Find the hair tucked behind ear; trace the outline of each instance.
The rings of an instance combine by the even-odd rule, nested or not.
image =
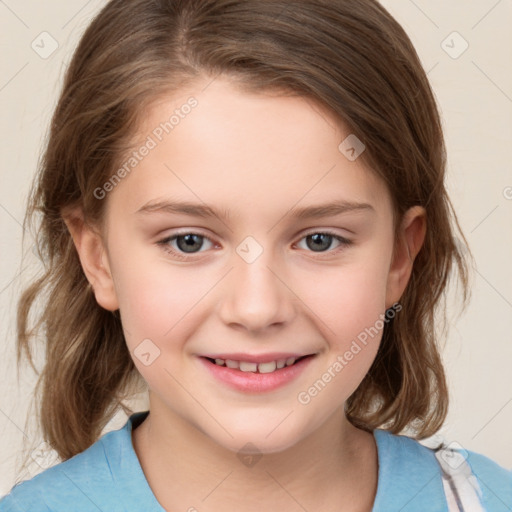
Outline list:
[[[86,30],[68,68],[61,96],[53,117],[47,146],[29,203],[26,225],[41,216],[37,237],[45,263],[44,274],[21,295],[18,312],[18,363],[24,350],[30,358],[31,342],[46,346],[46,362],[37,385],[42,389],[40,413],[42,430],[46,439],[64,460],[90,446],[136,382],[141,383],[125,344],[119,314],[105,311],[96,302],[86,280],[63,217],[64,210],[78,207],[88,223],[101,227],[107,199],[99,200],[93,192],[113,175],[130,147],[147,105],[165,94],[179,90],[198,77],[228,76],[242,88],[251,91],[277,91],[304,96],[327,108],[367,146],[360,158],[386,183],[394,205],[396,227],[407,208],[422,205],[427,212],[427,235],[401,302],[402,310],[385,328],[380,350],[367,376],[346,404],[347,417],[355,424],[369,430],[384,425],[394,433],[413,425],[418,438],[434,433],[444,421],[449,400],[437,343],[437,313],[445,314],[439,305],[452,271],[457,269],[467,299],[467,265],[455,240],[455,228],[463,237],[444,185],[446,158],[440,119],[433,93],[412,44],[400,25],[375,0],[114,0],[108,3]],[[32,326],[28,319],[37,298],[44,303]]]

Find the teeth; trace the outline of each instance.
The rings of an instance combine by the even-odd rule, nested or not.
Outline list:
[[[244,372],[248,372],[271,373],[286,366],[291,366],[296,362],[296,358],[291,357],[287,359],[281,359],[274,361],[259,364],[250,362],[231,360],[225,360],[219,358],[215,359],[215,364],[233,369],[238,369]]]
[[[270,373],[276,370],[277,365],[276,361],[266,363],[262,363],[258,365],[258,369],[259,373]]]
[[[240,370],[244,372],[256,372],[258,365],[257,363],[243,362],[242,361],[238,364],[240,364]]]

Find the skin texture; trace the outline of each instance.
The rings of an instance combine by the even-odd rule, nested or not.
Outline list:
[[[207,80],[154,103],[138,133],[141,143],[192,95],[199,103],[107,196],[105,224],[101,233],[81,223],[79,210],[67,220],[87,278],[93,287],[98,304],[109,310],[120,309],[127,345],[137,367],[150,387],[150,416],[133,433],[134,447],[154,494],[166,510],[276,510],[370,511],[377,487],[377,454],[373,436],[352,426],[344,417],[343,404],[363,379],[377,353],[381,331],[306,405],[296,398],[322,376],[360,333],[371,326],[401,297],[425,234],[425,211],[417,206],[406,212],[394,253],[392,202],[384,183],[358,161],[349,161],[337,147],[350,133],[323,108],[304,98],[242,92],[225,78],[218,78],[206,88]],[[198,358],[200,354],[230,352],[257,354],[280,351],[316,355],[299,377],[277,390],[258,394],[236,391],[213,379]],[[209,219],[165,212],[137,212],[150,202],[172,199],[210,205],[220,211],[230,209],[230,217]],[[372,209],[351,211],[340,215],[301,220],[293,217],[293,209],[337,200],[371,204]],[[263,252],[250,264],[237,253],[237,248],[250,235]],[[168,241],[167,248],[157,242],[176,234],[195,233],[208,238],[196,239],[194,252],[186,254],[183,240]],[[147,339],[161,354],[147,367],[133,352]],[[250,441],[262,457],[252,466],[245,465],[236,454]],[[329,236],[315,245],[307,235],[329,230],[353,243],[346,246]]]

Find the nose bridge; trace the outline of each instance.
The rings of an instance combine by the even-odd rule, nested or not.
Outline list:
[[[285,284],[286,280],[277,269],[281,268],[280,262],[273,258],[274,251],[270,248],[266,248],[254,236],[247,236],[236,248],[233,257],[233,268],[222,298],[221,315],[224,322],[240,324],[251,330],[263,329],[271,324],[288,322],[292,317],[294,309],[291,300],[292,294]]]

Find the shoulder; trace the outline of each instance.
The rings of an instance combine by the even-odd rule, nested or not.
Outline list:
[[[510,511],[512,507],[512,469],[508,470],[489,458],[481,454],[471,451],[460,450],[461,454],[465,457],[473,473],[477,479],[483,496],[483,500],[488,509],[497,512],[506,511]]]
[[[119,441],[120,431],[114,431],[104,435],[95,443],[83,452],[67,460],[45,470],[31,479],[16,484],[7,496],[0,500],[0,512],[52,512],[68,511],[72,502],[74,512],[101,509],[100,505],[95,503],[96,499],[101,500],[102,506],[105,502],[104,496],[109,494],[113,478],[106,452],[106,447],[114,445]],[[108,508],[113,511],[118,508]]]
[[[433,451],[412,438],[402,435],[395,435],[386,430],[376,429],[373,434],[377,443],[379,464],[379,477],[375,510],[387,510],[396,509],[405,512],[421,510],[430,511],[446,511],[446,502],[441,475],[441,470]]]
[[[388,485],[387,489],[381,489],[382,493],[402,496],[415,495],[414,501],[422,498],[439,499],[439,507],[445,498],[442,482],[442,471],[434,450],[407,436],[401,435],[395,435],[383,430],[376,430],[374,434],[378,444],[379,452],[379,463],[382,467],[379,471],[379,477],[388,471],[390,478],[383,478],[383,485]],[[466,462],[472,472],[480,490],[480,498],[486,509],[494,512],[509,511],[512,503],[512,470],[508,470],[482,454],[463,449],[459,444],[457,448],[447,445],[454,450],[444,449],[437,455],[444,459],[448,465],[452,464],[452,475],[457,473],[464,474],[462,462]],[[451,459],[453,451],[458,453],[456,459]],[[435,510],[443,510],[435,506]]]

